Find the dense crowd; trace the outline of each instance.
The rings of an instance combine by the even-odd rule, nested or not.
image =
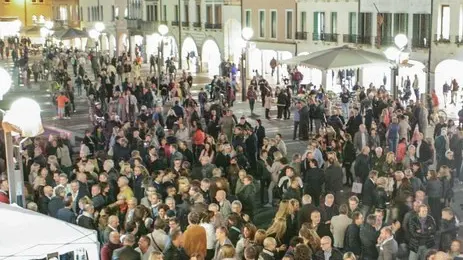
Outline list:
[[[273,87],[261,75],[252,79],[248,88],[249,115],[255,115],[255,107],[259,102],[265,109],[265,119],[272,119],[272,112],[277,106],[277,119],[294,120],[293,138],[307,141],[307,149],[290,155],[281,134],[267,136],[262,120],[250,121],[245,116],[238,118],[233,113],[233,101],[239,89],[236,79],[234,65],[221,64],[221,73],[194,98],[190,93],[194,79],[190,73],[177,73],[173,59],[168,59],[162,69],[153,61],[149,75],[141,75],[141,59],[131,59],[126,55],[112,58],[94,53],[87,54],[76,50],[61,52],[57,49],[45,51],[43,59],[30,65],[35,80],[53,80],[52,88],[57,108],[57,119],[70,118],[75,110],[74,96],[86,96],[88,103],[89,119],[94,127],[86,132],[78,154],[73,154],[73,148],[66,136],[37,137],[24,145],[24,175],[26,182],[27,208],[98,232],[103,260],[167,259],[303,260],[410,259],[452,259],[460,256],[463,246],[457,238],[459,221],[452,207],[454,185],[463,181],[462,157],[463,131],[453,120],[440,118],[439,122],[429,122],[435,96],[409,103],[400,99],[394,100],[383,87],[344,87],[338,98],[332,98],[320,87],[300,85],[303,75],[296,69],[290,71],[286,86]],[[8,203],[8,181],[3,176],[0,180],[0,202]],[[271,216],[262,213],[263,207],[272,211]],[[70,260],[72,253],[60,257]],[[92,71],[86,72],[89,63]]]

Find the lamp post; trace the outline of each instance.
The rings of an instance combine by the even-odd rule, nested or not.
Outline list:
[[[242,29],[242,38],[244,42],[241,55],[241,67],[240,71],[241,75],[242,93],[242,102],[246,101],[247,95],[247,84],[246,80],[247,68],[246,64],[247,62],[247,58],[246,58],[248,50],[248,43],[251,38],[252,38],[253,34],[254,33],[252,28],[246,27]]]
[[[406,35],[402,34],[397,34],[394,39],[395,47],[389,47],[385,52],[387,59],[394,62],[394,66],[392,67],[391,80],[391,90],[393,94],[393,99],[397,99],[398,95],[398,91],[397,78],[399,74],[400,62],[400,57],[405,48],[408,43],[408,39]]]
[[[25,199],[23,195],[24,179],[22,165],[22,143],[29,137],[33,137],[43,133],[43,128],[40,113],[40,107],[36,101],[28,98],[20,98],[11,105],[10,110],[4,112],[2,126],[4,134],[7,169],[9,189],[9,198],[11,204],[15,203],[23,207],[25,206]],[[24,138],[17,147],[13,146],[13,135],[19,135]],[[16,156],[17,166],[14,160]]]
[[[159,32],[161,38],[159,42],[158,49],[158,71],[157,86],[159,90],[161,80],[162,62],[164,62],[164,38],[167,34],[169,30],[169,29],[166,25],[162,24],[160,24],[158,28],[158,32]]]
[[[24,137],[30,137],[35,136],[43,132],[43,128],[40,115],[40,107],[34,100],[26,98],[20,98],[14,102],[9,111],[1,111],[4,115],[2,125],[4,135],[6,159],[9,190],[10,203],[15,203],[21,206],[25,206],[23,191],[24,182],[22,170],[21,142],[16,152],[16,157],[18,164],[18,172],[16,169],[14,158],[13,134],[18,133]],[[0,78],[2,79],[2,83],[0,90],[0,100],[2,100],[4,95],[8,92],[11,87],[12,82],[9,73],[4,69],[0,67]]]

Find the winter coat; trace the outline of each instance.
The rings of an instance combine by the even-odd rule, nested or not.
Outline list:
[[[420,220],[418,215],[414,215],[410,220],[408,226],[408,230],[410,234],[409,249],[414,252],[418,251],[419,246],[424,246],[428,248],[432,248],[435,244],[435,238],[437,227],[433,217],[430,215],[427,216],[425,222],[426,229],[421,232],[416,232],[419,230],[421,231],[421,225]],[[420,244],[420,240],[424,242],[424,244]]]

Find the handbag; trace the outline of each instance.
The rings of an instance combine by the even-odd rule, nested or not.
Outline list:
[[[357,194],[361,194],[362,192],[362,190],[363,184],[359,182],[354,182],[352,186],[352,192]]]

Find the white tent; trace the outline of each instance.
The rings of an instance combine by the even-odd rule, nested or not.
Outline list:
[[[96,231],[84,228],[35,212],[12,205],[0,203],[0,220],[1,226],[0,247],[0,260],[20,260],[46,258],[48,254],[55,253],[63,254],[69,252],[80,249],[86,250],[90,259],[99,259],[99,244]]]

